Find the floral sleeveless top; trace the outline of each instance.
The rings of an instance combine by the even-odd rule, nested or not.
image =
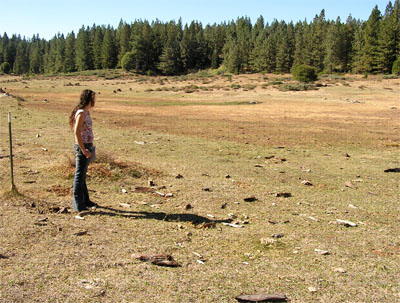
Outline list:
[[[76,111],[75,116],[75,121],[79,114],[83,112],[84,116],[84,120],[81,132],[83,143],[93,143],[94,137],[92,127],[92,120],[89,112],[82,109],[80,109]]]

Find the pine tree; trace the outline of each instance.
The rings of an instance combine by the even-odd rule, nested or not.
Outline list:
[[[329,22],[327,26],[327,31],[325,43],[325,52],[326,54],[324,60],[324,72],[331,73],[339,69],[340,55],[340,45],[342,41],[343,37],[341,37],[341,26],[340,17],[334,22]]]
[[[279,28],[277,30],[277,40],[276,67],[276,71],[282,73],[286,73],[290,72],[290,70],[293,64],[294,48],[294,31],[292,23],[288,25],[283,21],[279,24]]]
[[[366,24],[365,29],[363,32],[364,45],[362,53],[362,60],[363,72],[374,73],[381,71],[380,57],[381,56],[378,37],[380,30],[381,17],[381,13],[376,5],[371,14]]]
[[[341,25],[340,30],[340,36],[341,38],[339,42],[339,60],[340,70],[343,72],[347,72],[351,70],[351,65],[353,53],[353,44],[355,32],[357,27],[357,24],[350,14],[350,16],[347,19],[345,24]]]
[[[131,39],[132,51],[135,57],[135,67],[136,71],[143,73],[147,73],[149,71],[154,72],[156,69],[156,63],[158,60],[157,52],[154,47],[155,40],[155,36],[152,28],[148,22],[144,21],[145,22],[136,25]]]
[[[121,61],[124,55],[131,50],[130,42],[131,30],[130,25],[129,25],[121,20],[117,30],[116,38],[117,36],[117,42],[119,46],[118,61],[118,66],[121,66]]]
[[[40,74],[44,72],[44,67],[43,58],[44,50],[42,46],[41,40],[37,37],[33,36],[32,41],[29,52],[29,64],[30,64],[29,68],[29,72],[33,74]]]
[[[93,67],[91,55],[90,51],[90,47],[89,30],[82,26],[77,35],[76,41],[75,44],[75,59],[76,67],[78,71],[82,71],[91,69]]]
[[[311,61],[309,65],[315,67],[318,71],[322,71],[324,68],[324,60],[326,52],[324,45],[325,45],[325,41],[326,25],[327,23],[325,19],[325,10],[322,10],[320,14],[315,17],[311,25],[311,54],[310,52],[311,57]]]
[[[12,68],[14,66],[15,58],[16,60],[16,55],[18,39],[16,35],[12,35],[10,39],[5,32],[3,39],[3,44],[4,42],[3,49],[3,58],[4,62],[8,62]]]
[[[218,25],[214,24],[213,26],[207,25],[204,34],[207,46],[206,52],[208,53],[208,62],[210,62],[211,68],[215,69],[219,67],[222,61],[223,51],[224,46],[226,41],[226,24],[222,24]]]
[[[379,33],[379,68],[382,72],[387,73],[391,73],[393,63],[396,59],[396,58],[400,53],[400,1],[396,0],[394,5],[389,1],[382,21]]]
[[[55,66],[55,70],[54,70],[56,73],[65,72],[65,39],[63,34],[57,36],[56,45],[56,49]]]
[[[365,25],[365,23],[363,23],[359,22],[356,27],[352,47],[353,52],[352,53],[352,71],[356,73],[361,73],[365,71],[364,65],[363,62],[363,54],[365,42],[364,40],[363,33]]]
[[[56,62],[57,52],[57,36],[54,36],[48,43],[46,48],[45,51],[44,57],[45,63],[45,73],[47,73],[51,74],[57,72]]]
[[[204,39],[204,35],[201,23],[198,23],[193,21],[188,28],[186,24],[184,29],[182,39],[180,43],[180,47],[183,66],[184,71],[197,70],[203,68],[208,64],[207,51],[206,44]]]
[[[19,36],[16,53],[16,58],[13,67],[13,72],[16,74],[20,75],[28,72],[29,70],[29,63],[28,48],[26,40],[25,39],[21,40]]]
[[[96,69],[101,69],[102,67],[102,45],[104,36],[105,28],[103,27],[98,26],[93,28],[93,33],[94,31],[93,38],[92,46],[93,60],[93,68]]]
[[[162,73],[168,75],[174,75],[178,74],[182,72],[182,64],[180,52],[180,47],[178,38],[180,30],[179,29],[179,24],[177,25],[172,20],[167,27],[167,40],[163,48],[162,53],[160,57],[160,62],[158,66]]]
[[[75,62],[75,56],[76,58],[75,49],[75,35],[73,31],[67,35],[65,42],[65,60],[64,64],[65,68],[65,72],[72,72],[76,71]]]
[[[105,32],[104,38],[103,41],[101,53],[102,57],[102,67],[106,69],[111,68],[115,68],[118,62],[118,50],[115,39],[113,29],[109,26],[108,26]]]
[[[237,19],[236,24],[232,22],[228,26],[228,38],[223,50],[224,56],[224,64],[228,71],[235,73],[242,72],[250,68],[250,56],[252,48],[251,39],[252,26],[249,18],[242,17]]]

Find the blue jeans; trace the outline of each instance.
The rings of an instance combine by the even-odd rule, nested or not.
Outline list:
[[[90,201],[88,191],[86,184],[86,176],[88,168],[89,163],[89,159],[83,154],[78,144],[74,144],[74,149],[76,157],[76,167],[73,186],[73,209],[76,211],[82,211],[87,209],[87,205]],[[91,150],[92,144],[84,144],[86,149]]]

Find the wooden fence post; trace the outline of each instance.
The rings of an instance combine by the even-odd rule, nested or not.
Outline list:
[[[12,142],[12,135],[11,118],[11,112],[8,112],[8,116],[9,132],[9,136],[10,154],[10,166],[11,184],[11,191],[15,191],[14,177],[13,170],[13,159]]]

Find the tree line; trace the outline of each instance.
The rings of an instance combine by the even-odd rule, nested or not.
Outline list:
[[[367,21],[355,19],[350,15],[344,23],[339,17],[335,20],[326,20],[324,9],[309,22],[306,20],[295,23],[275,20],[267,24],[261,15],[253,25],[248,17],[241,17],[234,21],[204,26],[196,21],[183,25],[181,20],[168,22],[137,20],[129,24],[121,20],[117,28],[103,25],[84,26],[76,33],[58,34],[48,41],[36,35],[29,39],[14,34],[10,38],[5,32],[0,38],[0,69],[3,73],[26,74],[51,74],[100,69],[113,69],[120,68],[145,74],[159,74],[172,75],[183,74],[209,68],[216,69],[222,66],[225,71],[232,73],[259,72],[289,73],[293,66],[300,64],[314,67],[318,72],[363,73],[391,73],[394,66],[398,66],[400,59],[400,0],[388,3],[383,13],[375,5]]]

